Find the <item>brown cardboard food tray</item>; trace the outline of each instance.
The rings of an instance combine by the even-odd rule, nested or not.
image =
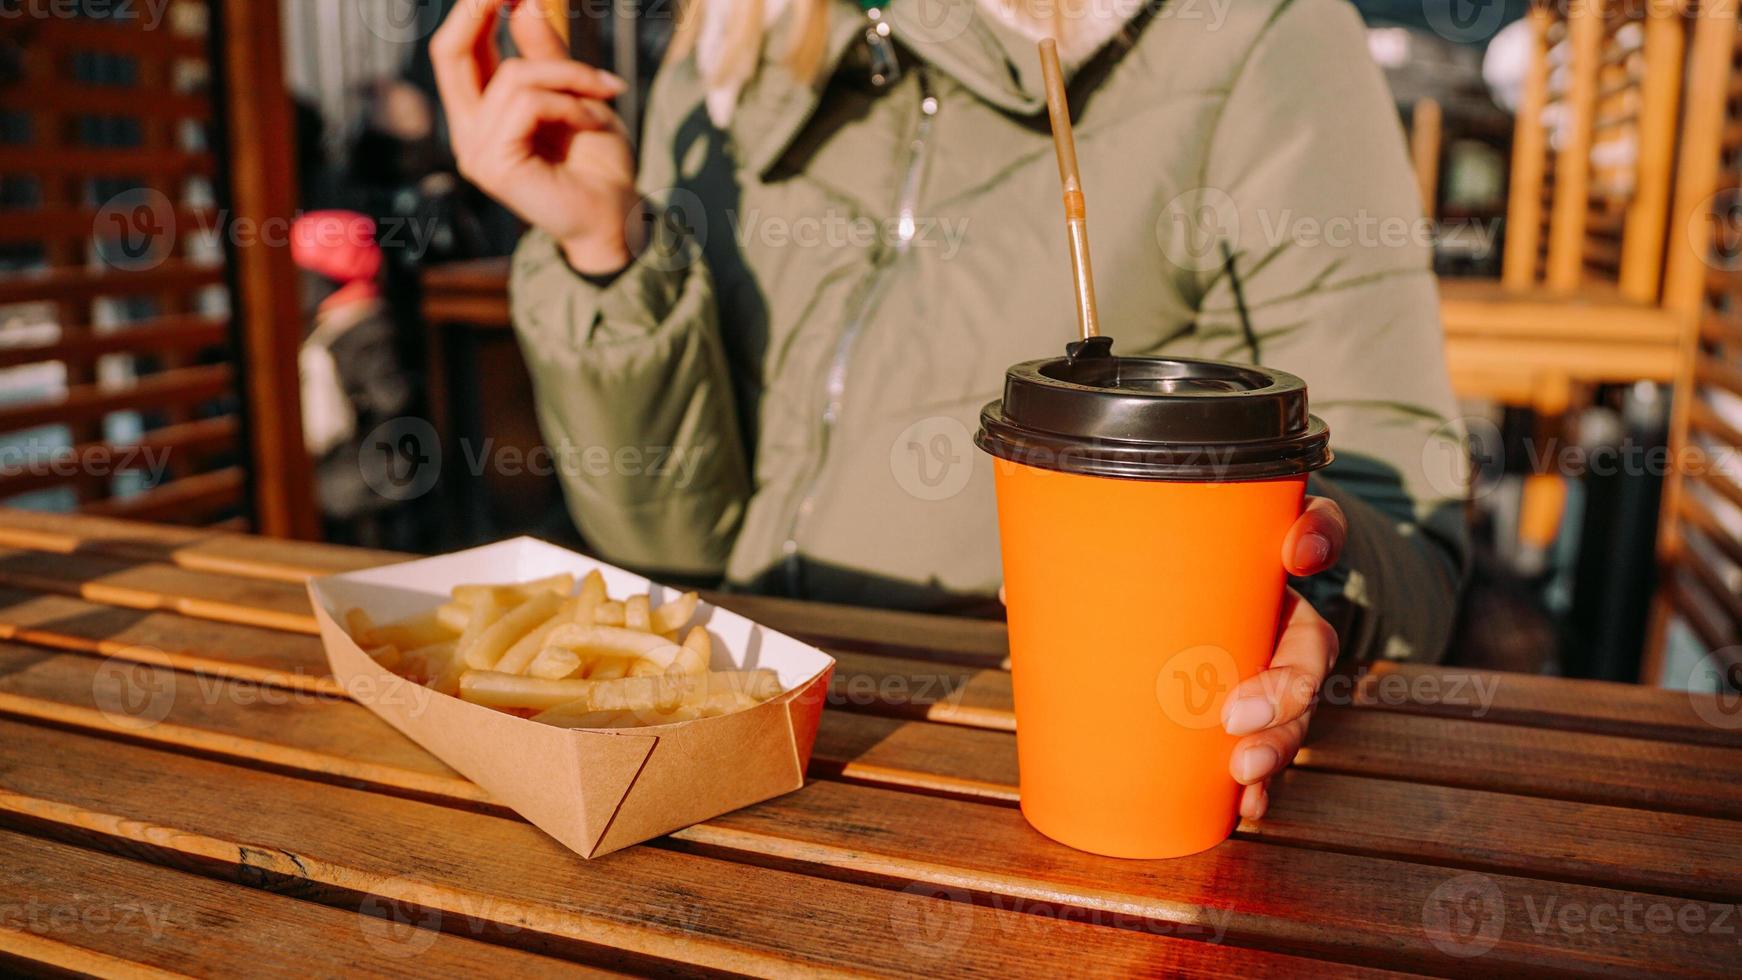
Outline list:
[[[531,538],[519,538],[461,552],[311,580],[308,588],[333,675],[357,701],[547,833],[585,857],[595,857],[801,787],[835,661],[820,650],[704,602],[694,619],[714,637],[712,669],[775,669],[783,692],[767,702],[727,715],[639,729],[573,730],[543,724],[444,695],[390,673],[365,654],[339,624],[347,608],[360,607],[378,624],[418,614],[444,602],[455,584],[526,581],[567,571],[578,577],[597,568],[614,598],[648,591],[655,606],[681,594],[627,571]]]

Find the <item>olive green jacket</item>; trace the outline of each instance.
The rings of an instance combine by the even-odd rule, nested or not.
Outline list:
[[[864,17],[852,3],[834,9],[824,81],[806,87],[767,57],[724,132],[709,123],[693,59],[665,66],[651,92],[641,166],[652,245],[604,289],[572,273],[546,235],[529,233],[515,255],[511,300],[547,440],[558,455],[571,514],[600,555],[623,564],[842,602],[938,609],[997,590],[1000,572],[990,460],[970,443],[980,407],[998,396],[1007,365],[1062,352],[1075,327],[1057,174],[1035,46],[960,0],[894,0],[885,14],[903,48],[904,73],[881,90],[867,82]],[[1341,0],[1245,0],[1231,5],[1156,5],[1070,80],[1102,320],[1118,351],[1261,361],[1305,377],[1338,457],[1311,488],[1342,503],[1352,527],[1341,568],[1304,586],[1339,627],[1347,653],[1433,660],[1445,648],[1464,564],[1461,444],[1445,368],[1428,244],[1397,118],[1354,11]],[[767,47],[782,50],[782,21]]]

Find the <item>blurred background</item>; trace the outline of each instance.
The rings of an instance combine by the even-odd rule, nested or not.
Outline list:
[[[528,384],[508,321],[506,259],[522,227],[456,175],[425,47],[451,0],[0,0],[0,505],[220,527],[426,553],[527,533],[580,546],[552,474],[541,464]],[[1742,466],[1742,375],[1731,347],[1742,342],[1738,148],[1742,146],[1738,29],[1693,0],[1587,0],[1569,5],[1508,0],[1360,0],[1372,56],[1389,81],[1434,237],[1448,355],[1478,470],[1469,507],[1480,550],[1453,659],[1476,666],[1689,687],[1742,686]],[[569,16],[573,53],[642,83],[618,105],[633,129],[678,9],[668,0],[551,0]],[[1224,0],[1191,0],[1210,18]]]

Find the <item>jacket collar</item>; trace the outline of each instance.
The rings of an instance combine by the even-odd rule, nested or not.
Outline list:
[[[993,9],[1001,0],[893,0],[884,10],[896,40],[919,58],[946,73],[987,103],[1015,115],[1032,116],[1045,111],[1044,91],[1036,42]],[[854,4],[833,1],[830,5],[823,69],[814,84],[796,84],[774,53],[785,50],[791,16],[782,16],[771,28],[757,72],[744,88],[728,126],[750,169],[764,176],[799,135],[817,109],[823,90],[853,43],[861,43],[867,20]],[[1145,8],[1144,0],[1089,0],[1099,15],[1062,59],[1067,80]]]

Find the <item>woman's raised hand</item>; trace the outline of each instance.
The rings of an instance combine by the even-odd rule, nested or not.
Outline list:
[[[569,59],[559,35],[531,0],[515,4],[509,15],[509,31],[523,57],[502,59],[494,37],[504,5],[497,0],[460,0],[431,39],[430,51],[460,173],[523,219],[553,236],[576,271],[594,275],[610,274],[627,265],[637,244],[628,239],[629,216],[636,203],[634,156],[623,126],[606,101],[625,91],[627,83],[610,73]]]

